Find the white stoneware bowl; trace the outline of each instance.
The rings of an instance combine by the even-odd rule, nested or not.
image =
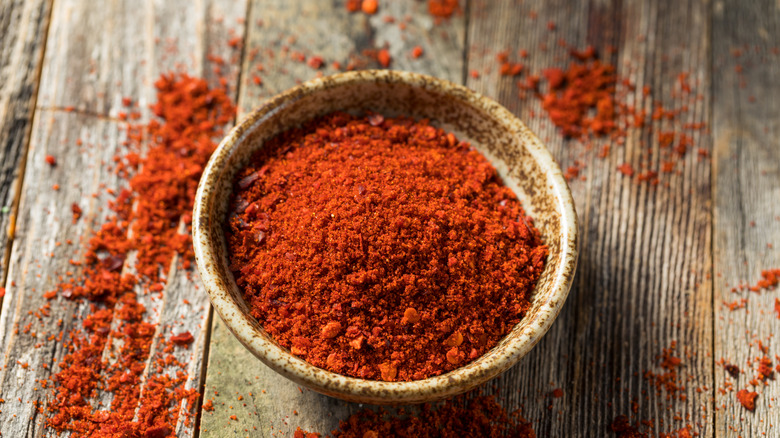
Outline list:
[[[402,404],[435,401],[467,391],[495,377],[517,363],[545,334],[561,310],[569,291],[576,270],[578,238],[576,213],[569,189],[560,169],[544,145],[520,120],[496,102],[464,87],[444,80],[408,72],[369,70],[341,74],[309,81],[276,96],[246,116],[223,140],[207,165],[199,185],[194,207],[193,238],[198,270],[215,309],[238,340],[264,363],[285,377],[321,393],[349,401],[377,404]],[[373,381],[339,375],[311,365],[278,345],[251,315],[230,271],[223,227],[234,176],[269,138],[313,118],[337,111],[360,113],[368,110],[390,116],[402,115],[430,119],[432,123],[471,143],[495,166],[506,185],[516,193],[549,247],[549,255],[545,269],[534,291],[530,311],[495,347],[471,363],[448,373],[418,381],[398,382]]]

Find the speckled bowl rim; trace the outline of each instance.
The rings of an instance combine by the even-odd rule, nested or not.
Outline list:
[[[193,218],[193,242],[198,271],[214,308],[237,339],[266,365],[289,379],[322,393],[347,400],[381,404],[416,403],[443,399],[468,391],[507,370],[528,353],[550,328],[564,304],[573,280],[578,256],[578,229],[576,212],[569,188],[558,165],[541,141],[513,114],[495,101],[465,87],[445,80],[409,72],[381,70],[363,70],[338,74],[305,82],[270,99],[247,115],[224,138],[206,166],[196,193]],[[209,217],[208,208],[217,191],[209,189],[218,183],[221,168],[225,166],[231,154],[248,134],[281,107],[320,90],[360,82],[399,82],[431,91],[449,94],[509,126],[512,132],[522,133],[528,141],[524,143],[526,149],[548,177],[546,183],[555,196],[556,210],[561,213],[561,258],[551,278],[551,292],[535,313],[524,318],[535,318],[519,333],[515,334],[510,348],[494,349],[465,366],[441,375],[421,380],[402,382],[390,382],[367,380],[336,374],[314,366],[281,348],[259,331],[257,322],[243,311],[224,286],[229,280],[220,278],[215,267],[224,260],[210,242],[209,233],[212,219],[218,221],[220,228],[222,219]]]

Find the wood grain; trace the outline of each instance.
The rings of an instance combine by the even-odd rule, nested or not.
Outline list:
[[[362,57],[363,50],[388,45],[393,60],[390,67],[434,75],[458,82],[462,82],[465,29],[465,17],[461,16],[435,26],[427,12],[425,3],[412,0],[380,2],[379,12],[372,17],[361,13],[348,14],[342,2],[258,1],[251,4],[239,102],[241,110],[245,112],[261,103],[263,99],[313,77],[319,73],[328,74],[335,72],[331,62],[339,61],[344,69],[351,60],[361,67],[378,67],[376,62]],[[342,402],[299,387],[276,374],[248,352],[230,333],[219,318],[215,316],[207,373],[205,399],[213,399],[214,412],[203,412],[201,433],[205,436],[291,436],[296,427],[326,433],[337,427],[339,420],[360,409],[360,405]],[[307,63],[292,60],[289,55],[296,50],[307,56],[321,56],[327,66],[319,70],[312,69]],[[410,56],[412,48],[417,45],[422,46],[425,54],[416,60]],[[261,76],[262,86],[254,85],[253,75]],[[398,24],[406,20],[406,31],[401,31]],[[395,17],[395,23],[387,23],[385,16]],[[263,65],[264,71],[258,71],[257,65]]]
[[[655,433],[676,430],[690,423],[703,436],[712,436],[712,327],[710,235],[710,164],[689,153],[680,172],[665,177],[671,186],[640,184],[617,173],[616,166],[626,161],[638,169],[645,162],[656,160],[660,150],[651,133],[659,127],[656,122],[642,131],[629,134],[626,146],[611,145],[613,151],[604,159],[595,158],[599,149],[587,150],[573,141],[564,141],[542,111],[538,101],[519,99],[515,80],[497,75],[496,52],[508,49],[514,58],[518,49],[528,49],[528,60],[521,60],[531,72],[568,63],[568,46],[581,49],[590,44],[618,68],[619,75],[630,78],[640,91],[647,84],[666,105],[677,104],[671,86],[680,72],[690,72],[703,96],[680,123],[709,121],[709,12],[705,2],[568,1],[500,2],[474,1],[470,6],[468,68],[480,76],[467,78],[470,87],[494,97],[523,118],[546,143],[564,169],[578,161],[584,164],[581,176],[570,183],[580,219],[581,249],[577,277],[566,307],[548,334],[522,362],[495,381],[495,391],[502,395],[508,408],[520,407],[541,436],[591,437],[608,435],[609,425],[618,414],[652,422]],[[658,394],[641,375],[645,370],[660,371],[658,355],[674,341],[678,342],[677,354],[685,364],[681,372],[688,401],[666,402],[665,393]],[[709,136],[699,132],[693,135],[696,147],[710,148]],[[638,108],[649,105],[639,90],[630,97]],[[549,393],[560,386],[564,397],[553,400]],[[608,46],[617,48],[610,57]],[[631,411],[634,400],[638,411]]]
[[[0,4],[0,54],[0,253],[3,257],[0,263],[0,287],[4,286],[7,269],[9,242],[13,237],[13,219],[17,212],[17,205],[24,169],[23,164],[29,138],[34,106],[37,95],[41,63],[43,55],[51,5],[51,0],[12,0]]]
[[[5,400],[0,413],[0,433],[12,437],[54,435],[44,428],[47,390],[41,389],[40,379],[48,379],[63,354],[63,342],[46,336],[80,326],[79,318],[86,313],[89,305],[56,298],[51,301],[51,315],[39,317],[38,309],[46,303],[42,293],[56,288],[64,271],[77,270],[67,260],[79,258],[80,246],[107,215],[108,190],[125,186],[109,169],[112,156],[122,151],[125,124],[116,118],[123,110],[122,97],[132,97],[140,106],[143,121],[149,119],[148,105],[155,101],[154,82],[161,73],[179,71],[209,78],[214,86],[219,85],[217,76],[223,76],[235,90],[238,72],[237,63],[216,66],[207,59],[217,57],[227,60],[240,57],[240,47],[230,47],[227,41],[236,36],[242,38],[246,4],[239,2],[146,1],[141,7],[134,1],[109,2],[97,7],[88,2],[62,0],[54,4],[43,65],[38,102],[27,159],[27,172],[21,196],[17,235],[11,251],[8,288],[0,317],[0,343],[3,349],[0,395]],[[159,335],[189,330],[197,341],[179,357],[188,364],[188,387],[198,387],[201,381],[204,351],[207,346],[208,300],[190,273],[180,271],[173,264],[163,296],[149,300],[148,322],[157,323]],[[177,436],[191,436],[196,424],[177,424]],[[74,224],[70,210],[73,203],[79,204],[85,215]],[[47,154],[57,158],[57,166],[49,166],[44,159]],[[40,413],[34,405],[42,402]]]
[[[777,436],[780,425],[780,414],[776,407],[780,389],[775,381],[766,386],[759,385],[755,413],[748,412],[737,401],[735,395],[738,389],[754,388],[747,383],[757,375],[755,358],[763,356],[756,341],[761,341],[769,348],[767,356],[775,362],[780,350],[773,336],[780,328],[780,321],[774,310],[775,299],[780,297],[777,290],[758,293],[745,291],[733,293],[731,288],[744,284],[756,284],[761,270],[780,267],[780,161],[780,85],[776,79],[780,74],[780,10],[774,1],[715,1],[713,13],[713,67],[714,211],[715,359],[736,365],[743,371],[737,379],[730,378],[720,365],[716,366],[716,436]],[[732,311],[721,303],[738,301],[744,298],[748,299],[746,307]]]

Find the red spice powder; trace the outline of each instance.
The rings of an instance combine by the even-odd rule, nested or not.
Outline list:
[[[428,10],[431,15],[437,18],[442,19],[451,17],[455,13],[460,11],[459,0],[428,0]]]
[[[537,438],[532,425],[524,420],[517,412],[508,413],[498,404],[493,396],[479,396],[469,399],[465,396],[459,396],[440,405],[424,404],[417,413],[410,414],[402,410],[394,416],[382,409],[376,411],[368,409],[359,412],[340,422],[339,430],[333,431],[333,437],[340,438],[393,437],[397,436],[410,437],[454,437],[473,438],[506,436],[516,438]]]
[[[320,438],[322,434],[311,432],[310,432],[303,430],[299,427],[298,427],[294,433],[293,437],[296,438]]]
[[[733,364],[724,364],[724,368],[727,372],[732,378],[737,378],[739,375],[741,371],[740,371],[739,367]]]
[[[381,49],[377,54],[377,59],[381,66],[385,68],[389,67],[390,63],[391,63],[392,59],[387,49]]]
[[[668,349],[663,349],[659,359],[661,360],[660,367],[665,371],[658,373],[649,370],[644,373],[644,378],[654,385],[659,395],[662,389],[666,391],[666,400],[677,398],[684,402],[686,398],[685,389],[678,372],[678,368],[683,364],[681,359],[672,354],[676,348],[676,341],[673,341]]]
[[[193,335],[188,331],[175,335],[171,336],[169,340],[173,343],[179,345],[187,345],[191,344],[194,340]]]
[[[360,118],[338,112],[283,134],[267,143],[237,177],[226,234],[232,270],[254,316],[281,345],[316,366],[345,375],[374,380],[405,381],[425,378],[461,367],[489,350],[518,323],[528,309],[530,294],[543,269],[548,250],[512,191],[504,186],[490,162],[468,144],[422,121],[385,118],[376,114]]]
[[[530,92],[537,97],[550,120],[565,137],[576,139],[590,148],[596,142],[611,141],[621,146],[627,141],[629,132],[645,127],[651,121],[677,122],[690,108],[684,102],[679,108],[669,109],[653,99],[650,88],[645,86],[642,91],[644,97],[654,109],[651,115],[641,108],[635,107],[628,97],[637,89],[628,79],[619,77],[614,66],[598,59],[595,48],[589,46],[584,50],[569,50],[572,60],[566,68],[552,67],[541,70],[547,88],[541,87],[539,75],[529,75],[525,81],[519,81],[518,86],[521,91],[521,97]],[[694,145],[693,136],[686,132],[706,129],[705,123],[685,123],[677,130],[658,132],[655,136],[662,153],[658,164],[646,164],[657,168],[638,173],[626,163],[617,168],[626,176],[655,185],[659,183],[659,172],[670,174],[675,172],[676,164]],[[675,84],[675,99],[694,101],[697,97],[692,90],[688,74],[680,74]],[[513,74],[512,65],[508,63],[508,52],[501,52],[498,58],[501,74]],[[607,145],[602,145],[598,158],[606,158],[608,153]]]
[[[767,289],[775,287],[780,281],[780,269],[772,269],[768,270],[765,270],[761,272],[762,279],[758,281],[755,285],[749,287],[749,291],[757,292],[763,289]]]
[[[758,396],[757,392],[753,391],[752,392],[745,389],[742,389],[737,392],[736,396],[738,401],[742,404],[744,408],[750,411],[755,411],[755,401]]]
[[[128,188],[121,191],[111,206],[114,215],[90,238],[80,265],[83,270],[79,275],[58,287],[63,298],[91,300],[91,311],[82,322],[83,330],[73,329],[65,346],[67,352],[52,379],[54,386],[48,408],[51,415],[46,424],[59,432],[68,431],[74,436],[104,437],[127,436],[165,437],[173,433],[182,403],[191,411],[198,397],[197,391],[183,388],[187,378],[183,365],[171,354],[174,346],[168,345],[157,357],[149,357],[151,346],[159,327],[144,321],[145,309],[136,296],[161,290],[166,280],[162,273],[169,269],[175,255],[179,255],[183,267],[189,267],[193,260],[190,232],[191,212],[195,192],[200,175],[216,145],[212,140],[220,136],[224,125],[232,120],[235,112],[232,103],[222,90],[210,90],[205,81],[185,76],[162,76],[156,83],[158,102],[151,108],[158,118],[145,125],[128,127],[131,150],[118,165],[119,174],[132,175]],[[113,394],[109,406],[93,407],[98,390]],[[116,343],[120,345],[112,363],[103,358],[105,348]],[[122,273],[125,260],[132,255],[135,259],[134,274]],[[159,371],[147,374],[147,363]],[[139,153],[142,147],[148,150],[143,158]]]
[[[362,2],[361,9],[365,14],[372,15],[376,13],[378,9],[378,4],[377,0],[363,0]]]
[[[636,428],[631,425],[629,419],[624,415],[618,415],[612,422],[609,427],[609,430],[617,434],[618,438],[646,438],[649,436],[645,433],[639,432]]]

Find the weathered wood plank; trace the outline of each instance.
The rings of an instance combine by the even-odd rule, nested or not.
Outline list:
[[[19,189],[24,173],[23,161],[29,138],[34,106],[37,95],[39,74],[47,31],[51,4],[51,0],[14,0],[0,4],[0,54],[0,252],[3,258],[0,262],[0,287],[3,287],[7,270],[9,241],[13,236],[13,219],[16,214]]]
[[[307,56],[322,56],[325,67],[318,71],[327,74],[335,72],[331,62],[337,61],[345,68],[351,60],[365,67],[377,67],[376,61],[360,64],[362,50],[387,45],[393,59],[390,68],[417,71],[462,83],[465,28],[465,16],[435,26],[425,3],[412,0],[380,2],[379,12],[372,17],[361,13],[348,14],[342,2],[262,1],[252,2],[239,102],[241,111],[245,112],[258,105],[265,99],[319,73],[305,63],[291,60],[288,55],[296,50]],[[233,337],[216,315],[213,325],[204,399],[213,399],[214,411],[202,413],[201,428],[202,436],[271,436],[290,436],[298,426],[311,431],[328,432],[337,427],[338,422],[361,407],[302,389],[276,374],[253,356]],[[423,47],[424,55],[414,60],[410,54],[416,45]],[[399,23],[407,16],[406,30],[400,31]],[[262,86],[254,85],[253,75],[261,78]],[[387,23],[386,16],[395,17],[395,23]],[[257,65],[262,65],[265,71],[258,71]]]
[[[741,389],[755,390],[748,382],[757,375],[757,358],[762,356],[757,340],[769,348],[767,356],[776,364],[779,351],[776,339],[771,339],[780,326],[774,305],[779,293],[730,292],[734,286],[757,283],[761,270],[780,267],[780,169],[780,85],[777,80],[780,75],[780,9],[775,1],[715,1],[713,8],[713,62],[714,210],[715,359],[736,365],[743,371],[737,379],[731,378],[720,365],[715,366],[716,386],[716,431],[718,436],[777,436],[780,425],[780,413],[776,407],[780,392],[778,385],[770,381],[768,386],[758,385],[755,414],[748,412],[737,401],[736,392]],[[721,303],[738,301],[743,298],[748,300],[745,308],[732,311]],[[723,394],[719,390],[730,384],[730,388]]]
[[[27,183],[22,188],[17,234],[11,253],[8,291],[0,320],[0,343],[3,349],[0,396],[6,400],[0,413],[0,430],[4,436],[39,436],[53,432],[45,430],[45,417],[34,406],[41,401],[44,414],[48,390],[39,389],[41,379],[47,379],[64,353],[62,341],[45,337],[78,326],[89,305],[56,298],[51,301],[51,315],[39,319],[35,312],[46,303],[42,293],[56,288],[61,274],[74,269],[67,260],[79,257],[79,243],[85,241],[108,213],[106,189],[117,189],[125,186],[108,167],[114,154],[121,153],[125,124],[116,117],[123,108],[122,97],[130,97],[140,105],[143,121],[150,117],[147,106],[155,101],[154,82],[160,74],[175,70],[208,78],[215,87],[224,76],[229,87],[236,89],[240,46],[230,46],[230,38],[242,39],[246,9],[245,2],[209,1],[194,3],[186,1],[148,1],[141,7],[134,1],[110,2],[97,7],[88,2],[63,0],[55,2],[43,67],[38,104],[27,160]],[[147,320],[157,324],[160,336],[190,330],[196,341],[188,348],[176,353],[188,366],[188,388],[201,385],[204,350],[207,346],[208,300],[198,285],[197,276],[172,267],[163,297],[151,297]],[[196,424],[177,424],[177,436],[191,436]],[[85,215],[74,224],[70,204],[79,203]],[[50,154],[59,162],[54,168],[43,159]],[[214,72],[215,56],[227,61]]]
[[[496,53],[507,48],[514,57],[518,49],[528,49],[529,57],[522,61],[531,72],[568,63],[568,50],[559,41],[580,49],[593,45],[641,90],[647,84],[666,105],[676,103],[671,86],[680,72],[690,72],[704,96],[680,123],[709,121],[708,6],[702,2],[653,1],[602,1],[580,2],[556,1],[512,2],[473,1],[469,21],[469,68],[481,76],[468,78],[467,85],[497,99],[521,116],[548,146],[564,169],[578,160],[584,163],[584,181],[579,178],[570,183],[581,223],[581,250],[577,277],[567,305],[550,332],[523,361],[496,381],[497,392],[507,398],[512,407],[522,406],[524,415],[533,423],[538,435],[577,437],[608,436],[609,425],[618,414],[653,422],[655,433],[678,429],[689,423],[704,436],[712,436],[710,400],[712,393],[712,325],[710,239],[710,164],[689,153],[679,174],[669,175],[670,187],[654,187],[625,178],[614,169],[625,161],[636,167],[660,153],[650,131],[658,128],[657,121],[642,132],[631,134],[625,146],[612,145],[612,152],[604,159],[596,158],[598,150],[587,151],[574,141],[564,141],[544,114],[538,101],[518,99],[515,79],[498,76]],[[677,354],[686,364],[681,373],[688,401],[668,402],[641,377],[644,370],[659,371],[657,356],[674,341],[678,342]],[[709,148],[709,136],[695,132],[695,147]],[[639,107],[648,106],[640,90],[631,97]],[[549,393],[558,386],[563,390],[563,398],[553,399]],[[611,45],[618,49],[611,57],[606,49]],[[638,402],[636,414],[632,410],[632,401]],[[555,31],[548,29],[548,22],[554,22]]]

